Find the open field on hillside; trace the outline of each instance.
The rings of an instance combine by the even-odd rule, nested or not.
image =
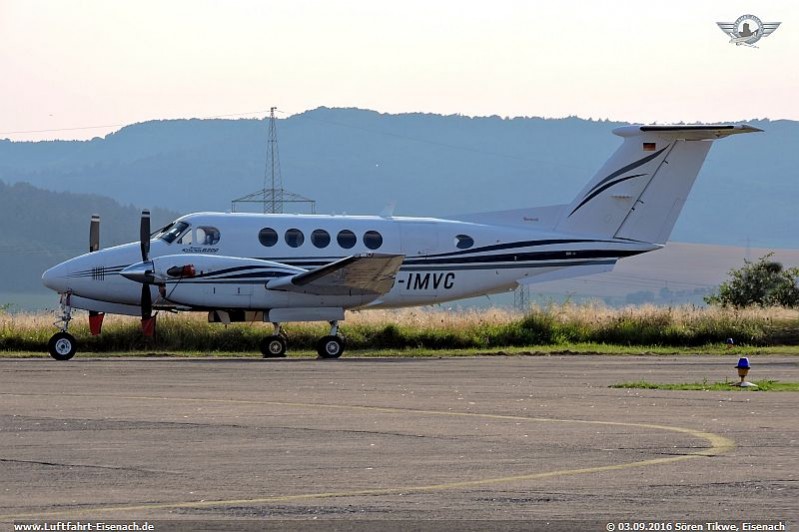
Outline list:
[[[563,352],[673,352],[673,348],[707,351],[723,351],[726,338],[734,338],[738,348],[763,350],[770,347],[799,345],[799,311],[773,308],[740,310],[687,307],[670,308],[644,307],[612,309],[596,305],[564,305],[532,309],[526,314],[498,309],[479,311],[423,310],[351,312],[341,328],[349,350],[369,350],[369,354],[384,354],[380,350],[402,351],[419,356],[442,350],[466,350],[464,354],[504,351],[508,353]],[[156,339],[145,338],[140,334],[138,320],[131,317],[107,316],[102,336],[90,337],[86,316],[77,313],[69,331],[79,339],[82,352],[113,353],[145,352],[227,353],[257,353],[259,341],[272,330],[270,324],[252,323],[225,325],[207,323],[204,314],[160,315]],[[55,332],[53,314],[0,314],[0,352],[44,352],[48,338]],[[301,323],[286,326],[292,352],[313,351],[316,340],[326,333],[326,325],[318,323]]]

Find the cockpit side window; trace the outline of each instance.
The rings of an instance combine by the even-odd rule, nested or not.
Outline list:
[[[193,231],[189,230],[190,231],[187,231],[181,236],[177,239],[177,243],[179,244],[186,245],[191,245],[192,243]]]
[[[182,221],[166,226],[156,238],[164,241],[169,244],[173,242],[179,237],[183,235],[185,231],[189,228],[189,224]]]
[[[199,226],[195,231],[195,243],[198,245],[216,245],[220,239],[220,233],[217,228],[210,226]]]

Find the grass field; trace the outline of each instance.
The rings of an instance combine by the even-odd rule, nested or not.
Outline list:
[[[612,309],[599,305],[560,305],[532,309],[526,314],[498,309],[464,311],[429,309],[351,312],[341,328],[349,350],[363,350],[369,356],[400,351],[410,356],[432,356],[444,351],[462,350],[464,354],[574,353],[669,354],[687,352],[728,352],[723,342],[730,337],[735,339],[737,352],[799,352],[799,311],[775,308],[743,310],[687,307],[638,307]],[[224,354],[258,353],[260,339],[272,331],[270,324],[250,323],[225,325],[208,323],[204,314],[160,314],[156,339],[143,338],[136,317],[107,316],[102,336],[90,337],[85,313],[76,313],[69,331],[78,338],[81,352],[112,353],[183,353]],[[49,338],[55,331],[53,314],[0,314],[0,354],[43,353]],[[299,323],[286,326],[291,352],[312,352],[317,339],[327,333],[327,325],[318,323]]]
[[[799,383],[795,382],[782,382],[774,380],[760,380],[752,382],[758,387],[757,388],[733,386],[736,381],[730,381],[711,383],[706,382],[682,383],[654,383],[643,381],[626,382],[610,386],[612,388],[635,389],[679,390],[700,391],[728,391],[732,390],[745,391],[790,391],[795,392],[799,391]]]

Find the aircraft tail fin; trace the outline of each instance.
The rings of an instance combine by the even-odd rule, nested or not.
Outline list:
[[[624,138],[624,142],[568,207],[564,210],[556,227],[557,231],[584,234],[606,238],[617,238],[662,244],[667,241],[688,194],[693,185],[713,141],[734,134],[763,131],[747,125],[680,125],[676,126],[627,126],[615,129],[614,133]]]

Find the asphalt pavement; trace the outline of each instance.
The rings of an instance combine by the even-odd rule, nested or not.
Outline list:
[[[43,359],[0,359],[0,522],[45,519],[153,519],[210,520],[245,519],[447,523],[552,522],[759,520],[795,520],[799,514],[799,393],[614,389],[608,385],[626,381],[679,382],[736,380],[735,356],[524,356],[307,360],[126,358],[96,360],[82,354],[67,363]],[[752,358],[751,379],[799,380],[799,358],[766,356]]]

